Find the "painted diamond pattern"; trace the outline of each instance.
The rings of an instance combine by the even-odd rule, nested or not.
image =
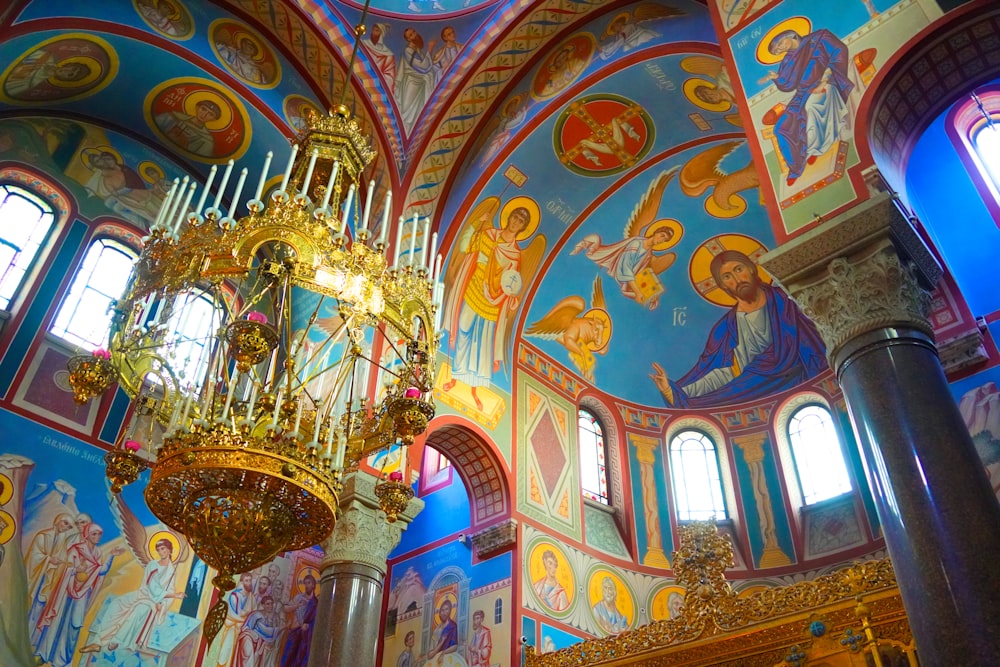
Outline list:
[[[543,482],[547,492],[550,497],[556,492],[556,486],[568,461],[557,433],[550,409],[544,411],[530,437],[531,444],[535,457],[538,462]]]

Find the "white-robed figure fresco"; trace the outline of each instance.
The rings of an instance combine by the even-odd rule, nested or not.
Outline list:
[[[113,652],[119,649],[130,652],[143,651],[147,649],[157,627],[163,623],[173,600],[184,598],[184,593],[178,591],[177,576],[178,565],[188,559],[189,549],[185,541],[176,534],[167,530],[155,531],[151,536],[120,496],[112,496],[111,503],[115,518],[121,529],[126,543],[133,556],[143,567],[143,574],[138,589],[113,598],[105,607],[91,628],[90,641],[81,649],[81,653]]]

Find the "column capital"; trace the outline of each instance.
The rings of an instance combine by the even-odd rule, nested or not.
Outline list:
[[[641,463],[651,464],[655,463],[655,453],[661,442],[658,438],[632,433],[628,433],[628,441],[636,448],[637,456],[637,460]]]
[[[360,563],[374,568],[384,576],[386,572],[386,562],[388,555],[399,542],[402,532],[423,508],[424,504],[419,498],[412,499],[404,513],[400,514],[396,522],[390,524],[381,510],[374,490],[378,479],[367,473],[358,471],[345,476],[344,489],[340,498],[340,514],[332,534],[323,544],[325,555],[322,564],[322,570],[334,564],[345,562]]]
[[[768,433],[757,433],[734,436],[731,440],[744,452],[744,458],[748,464],[762,461],[764,457],[764,446],[768,441]]]
[[[878,194],[868,201],[796,238],[761,258],[761,265],[777,279],[815,324],[824,340],[832,367],[836,368],[838,354],[847,342],[868,332],[890,328],[915,329],[933,338],[933,330],[926,317],[930,301],[930,290],[940,277],[941,268],[907,219],[902,215],[894,198],[887,194]]]

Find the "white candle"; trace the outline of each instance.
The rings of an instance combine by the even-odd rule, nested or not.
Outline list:
[[[314,148],[312,152],[305,177],[299,193],[308,197],[309,184],[312,178],[312,177],[319,152],[318,148]]]
[[[234,166],[234,160],[230,159],[227,164],[221,183],[217,191],[215,199],[213,204],[213,208],[218,211],[225,189],[226,188]]]
[[[238,384],[239,374],[238,369],[234,374],[230,381],[225,402],[220,421],[224,422],[227,420],[236,386]]]
[[[278,423],[278,419],[281,407],[281,392],[276,390],[275,395],[275,406],[272,419],[272,428],[276,428]]]
[[[380,234],[377,243],[384,248],[389,225],[392,197],[392,193],[390,189],[386,194],[383,213],[380,230]]]
[[[345,201],[341,223],[339,230],[339,234],[344,234],[347,227],[348,220],[350,216],[356,184],[351,183]]]
[[[393,259],[392,266],[395,267],[398,265],[401,248],[403,228],[404,226],[404,220],[403,216],[399,216],[397,223],[397,226],[394,249],[393,250]]]
[[[282,179],[279,191],[283,192],[287,192],[286,190],[291,174],[295,158],[296,158],[299,148],[298,144],[294,144]]]
[[[179,185],[170,207],[169,211],[165,216],[163,222],[164,229],[171,230],[173,221],[176,215],[177,209],[180,205],[182,201],[189,182],[189,176],[185,176]]]
[[[252,382],[252,387],[249,401],[246,414],[246,421],[253,422],[253,414],[258,394],[258,385],[254,382]]]
[[[193,198],[195,188],[197,184],[192,182],[188,188],[188,192],[181,207],[173,227],[172,233],[175,237],[178,235],[181,224],[189,207],[191,199]]]
[[[429,253],[426,256],[426,274],[431,275],[432,271],[431,271],[437,249],[438,233],[434,232],[431,237],[431,241]]]
[[[208,179],[205,184],[204,188],[194,212],[201,214],[208,194],[217,172],[217,165],[213,165],[210,170],[210,173]]]
[[[273,151],[268,151],[259,179],[256,190],[255,191],[254,200],[260,201],[272,158],[273,158]]]
[[[180,397],[180,399],[175,401],[170,420],[166,433],[166,435],[170,435],[175,431],[182,407],[183,397]]]
[[[414,260],[416,241],[418,226],[418,214],[414,212],[414,215],[411,226],[411,235],[409,251],[407,260],[408,266],[413,267],[414,265]]]
[[[248,168],[243,168],[240,173],[240,174],[232,201],[231,212],[235,215],[238,211],[238,202],[243,190],[248,171]]]
[[[425,268],[428,254],[428,246],[430,227],[430,217],[424,219],[423,232],[421,239],[421,249],[418,264],[418,268]]]
[[[367,231],[368,227],[375,184],[374,180],[370,180],[368,188],[360,230],[356,230],[356,233],[362,230]]]
[[[298,435],[299,430],[302,416],[304,408],[305,399],[304,394],[300,394],[298,399],[298,403],[295,422],[292,430],[293,434]]]
[[[186,428],[186,425],[189,414],[190,409],[193,398],[193,392],[188,394],[186,398],[182,398],[184,401],[184,408],[180,420],[180,425]]]
[[[339,161],[335,160],[332,167],[321,208],[324,210],[328,208],[340,166]]]
[[[154,224],[150,229],[151,231],[157,228],[161,222],[166,223],[165,217],[168,209],[172,205],[175,194],[177,191],[179,182],[179,178],[175,178],[167,195],[160,207],[157,218]]]
[[[342,433],[338,435],[338,440],[336,454],[332,466],[335,469],[342,469],[346,451],[346,439]]]
[[[442,254],[438,253],[435,263],[435,267],[430,277],[430,279],[432,282],[437,280],[440,274],[443,258]]]

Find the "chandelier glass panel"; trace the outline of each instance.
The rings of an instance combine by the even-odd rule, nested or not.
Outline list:
[[[232,162],[224,168],[212,205],[205,208],[217,174],[214,168],[194,207],[195,183],[176,182],[143,248],[126,292],[118,303],[108,349],[71,360],[71,378],[78,401],[101,394],[114,380],[136,401],[135,411],[165,428],[144,496],[153,514],[186,537],[197,554],[221,574],[214,583],[221,591],[233,588],[232,575],[259,567],[281,552],[315,545],[330,535],[335,521],[340,471],[382,448],[411,445],[433,416],[432,390],[441,301],[440,258],[419,220],[390,222],[391,192],[386,195],[377,234],[373,232],[374,182],[361,197],[362,175],[375,153],[344,106],[327,116],[310,116],[307,130],[295,141],[279,187],[266,205],[261,198],[272,158],[269,152],[251,199],[240,203],[248,170],[239,173],[230,211],[249,210],[249,214],[236,220],[219,209],[232,172]],[[144,463],[133,451],[140,446],[132,431],[106,459],[114,491],[136,479]],[[413,493],[402,479],[382,483],[390,521]],[[225,618],[225,602],[205,621],[209,642]],[[404,226],[410,231],[409,252],[401,256]],[[395,242],[391,256],[386,251],[390,234]]]

